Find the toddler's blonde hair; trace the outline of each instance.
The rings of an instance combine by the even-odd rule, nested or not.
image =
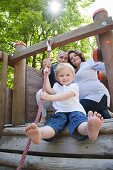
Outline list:
[[[56,68],[55,73],[55,77],[57,81],[57,77],[60,72],[65,69],[68,69],[72,71],[73,76],[75,76],[75,70],[72,65],[71,65],[68,63],[62,63],[58,64],[58,66]]]

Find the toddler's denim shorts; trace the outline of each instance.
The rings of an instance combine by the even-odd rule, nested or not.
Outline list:
[[[84,122],[87,122],[88,119],[86,115],[83,113],[79,111],[75,111],[73,112],[66,113],[62,112],[58,112],[52,115],[48,118],[46,123],[45,126],[47,125],[48,126],[52,127],[55,131],[55,135],[54,137],[50,139],[46,139],[46,141],[52,141],[55,137],[58,134],[67,126],[68,126],[70,133],[72,136],[79,140],[83,140],[87,138],[87,136],[81,135],[78,131],[78,129],[77,131],[79,125]]]

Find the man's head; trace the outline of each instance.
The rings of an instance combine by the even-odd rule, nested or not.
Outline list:
[[[68,52],[64,51],[62,51],[58,53],[57,57],[57,61],[60,63],[67,63],[68,61]]]

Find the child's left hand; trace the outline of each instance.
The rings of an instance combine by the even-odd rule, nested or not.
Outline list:
[[[42,92],[40,98],[41,96],[41,99],[48,101],[50,100],[51,97],[52,96],[45,92]]]

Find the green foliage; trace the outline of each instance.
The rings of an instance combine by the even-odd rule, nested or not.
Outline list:
[[[62,8],[60,11],[59,15],[53,15],[50,11],[47,4],[52,2],[52,0],[21,0],[17,1],[13,0],[1,0],[0,3],[0,51],[5,51],[9,54],[13,54],[15,50],[13,46],[12,47],[13,42],[19,41],[23,41],[28,45],[26,46],[32,45],[41,41],[46,40],[46,39],[66,32],[91,22],[88,18],[84,17],[80,12],[80,7],[84,8],[90,5],[95,0],[59,0],[60,4],[61,2]],[[82,49],[83,53],[85,53],[85,56],[89,56],[89,55],[93,48],[89,39],[85,39],[78,42],[72,43],[71,43],[63,47],[54,49],[53,52],[53,59],[55,62],[55,57],[58,51],[63,49],[64,50],[68,50],[77,48],[78,49]],[[40,69],[43,57],[47,57],[47,53],[43,53],[45,54],[37,54],[36,56],[30,57],[27,59],[27,63],[31,66],[36,67]],[[8,68],[8,86],[12,87],[13,76],[13,72],[11,68]]]

